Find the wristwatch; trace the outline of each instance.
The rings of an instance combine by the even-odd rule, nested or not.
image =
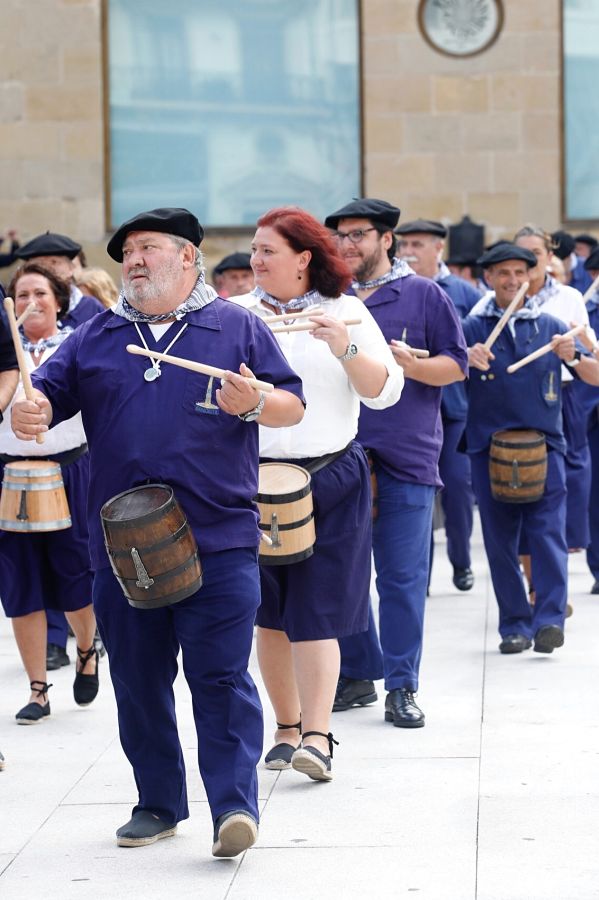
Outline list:
[[[245,422],[253,422],[259,417],[264,407],[266,396],[264,392],[260,390],[260,395],[258,403],[254,408],[244,413],[238,415],[239,419]]]
[[[574,356],[572,360],[566,362],[566,365],[571,368],[576,367],[580,363],[581,357],[581,352],[576,349]]]
[[[341,361],[349,361],[353,359],[357,355],[358,351],[358,346],[354,343],[350,343],[347,348],[344,354],[335,358]]]

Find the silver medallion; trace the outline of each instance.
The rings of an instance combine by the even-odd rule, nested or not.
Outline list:
[[[160,377],[161,373],[160,369],[154,366],[152,366],[144,371],[144,380],[147,382],[152,382],[156,380],[156,379]]]

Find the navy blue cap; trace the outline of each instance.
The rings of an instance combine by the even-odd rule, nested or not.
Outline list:
[[[424,233],[434,235],[443,238],[447,236],[447,228],[441,223],[435,220],[418,219],[405,223],[396,228],[394,233],[398,235],[420,233]]]
[[[584,263],[584,268],[587,270],[599,270],[599,246],[593,250],[587,258]]]
[[[537,265],[537,258],[531,251],[506,241],[501,241],[489,249],[477,260],[477,264],[484,268],[488,268],[494,264],[512,260],[524,261],[527,265],[529,269]]]
[[[117,262],[122,262],[123,258],[122,247],[127,235],[131,232],[138,231],[154,231],[178,236],[188,240],[197,247],[203,239],[204,231],[197,218],[189,210],[182,208],[157,208],[137,215],[127,221],[120,226],[109,241],[107,247],[108,254]]]
[[[217,275],[232,269],[251,269],[250,254],[245,252],[236,252],[224,257],[213,269],[213,274]]]
[[[348,218],[365,218],[374,223],[383,225],[392,230],[396,226],[400,216],[400,209],[383,200],[364,198],[355,198],[352,202],[326,217],[324,224],[328,228],[336,230],[341,219]]]
[[[592,249],[596,248],[599,244],[599,241],[593,236],[587,233],[581,233],[574,236],[574,241],[577,243],[583,243],[588,245]]]
[[[554,245],[554,254],[563,260],[569,257],[574,252],[575,246],[575,240],[571,234],[561,230],[552,233],[551,235]]]
[[[82,246],[64,235],[47,231],[46,233],[37,236],[18,248],[14,255],[18,258],[26,260],[42,256],[64,256],[70,259],[74,259],[82,250]]]

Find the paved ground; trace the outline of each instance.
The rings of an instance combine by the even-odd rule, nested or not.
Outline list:
[[[575,611],[568,623],[566,645],[549,657],[531,653],[506,658],[497,653],[496,608],[479,540],[475,550],[476,588],[463,595],[452,588],[443,549],[438,550],[430,602],[419,700],[427,715],[427,727],[411,732],[383,723],[383,691],[376,706],[334,715],[334,732],[341,742],[334,759],[335,780],[330,784],[312,783],[297,773],[260,771],[262,822],[258,845],[238,860],[214,860],[210,855],[212,823],[195,765],[195,738],[186,684],[178,682],[180,725],[188,766],[192,817],[180,825],[177,836],[150,847],[132,850],[115,847],[114,829],[127,820],[136,795],[117,737],[114,702],[104,662],[101,697],[87,710],[75,707],[71,693],[73,666],[52,674],[52,718],[37,727],[18,727],[13,714],[26,701],[27,689],[8,623],[0,619],[0,746],[8,762],[0,777],[0,897],[4,900],[119,900],[127,897],[226,900],[414,898],[441,900],[589,900],[599,897],[599,663],[598,658],[599,598],[588,595],[591,581],[581,554],[571,559],[571,596]],[[267,710],[268,736],[273,717]]]

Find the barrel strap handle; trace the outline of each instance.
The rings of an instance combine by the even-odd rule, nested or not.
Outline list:
[[[279,533],[278,518],[276,513],[272,513],[271,518],[271,532],[270,536],[273,547],[277,548],[281,547],[281,542],[279,538]]]
[[[27,511],[27,492],[24,490],[21,491],[19,511],[17,515],[17,520],[22,521],[27,521],[29,518]]]
[[[154,580],[149,575],[136,548],[131,548],[131,554],[138,579],[136,582],[136,586],[140,588],[149,589],[154,584]]]
[[[511,482],[509,487],[513,489],[518,489],[522,487],[522,483],[520,479],[519,472],[519,466],[517,460],[513,460],[512,465],[512,473]]]

